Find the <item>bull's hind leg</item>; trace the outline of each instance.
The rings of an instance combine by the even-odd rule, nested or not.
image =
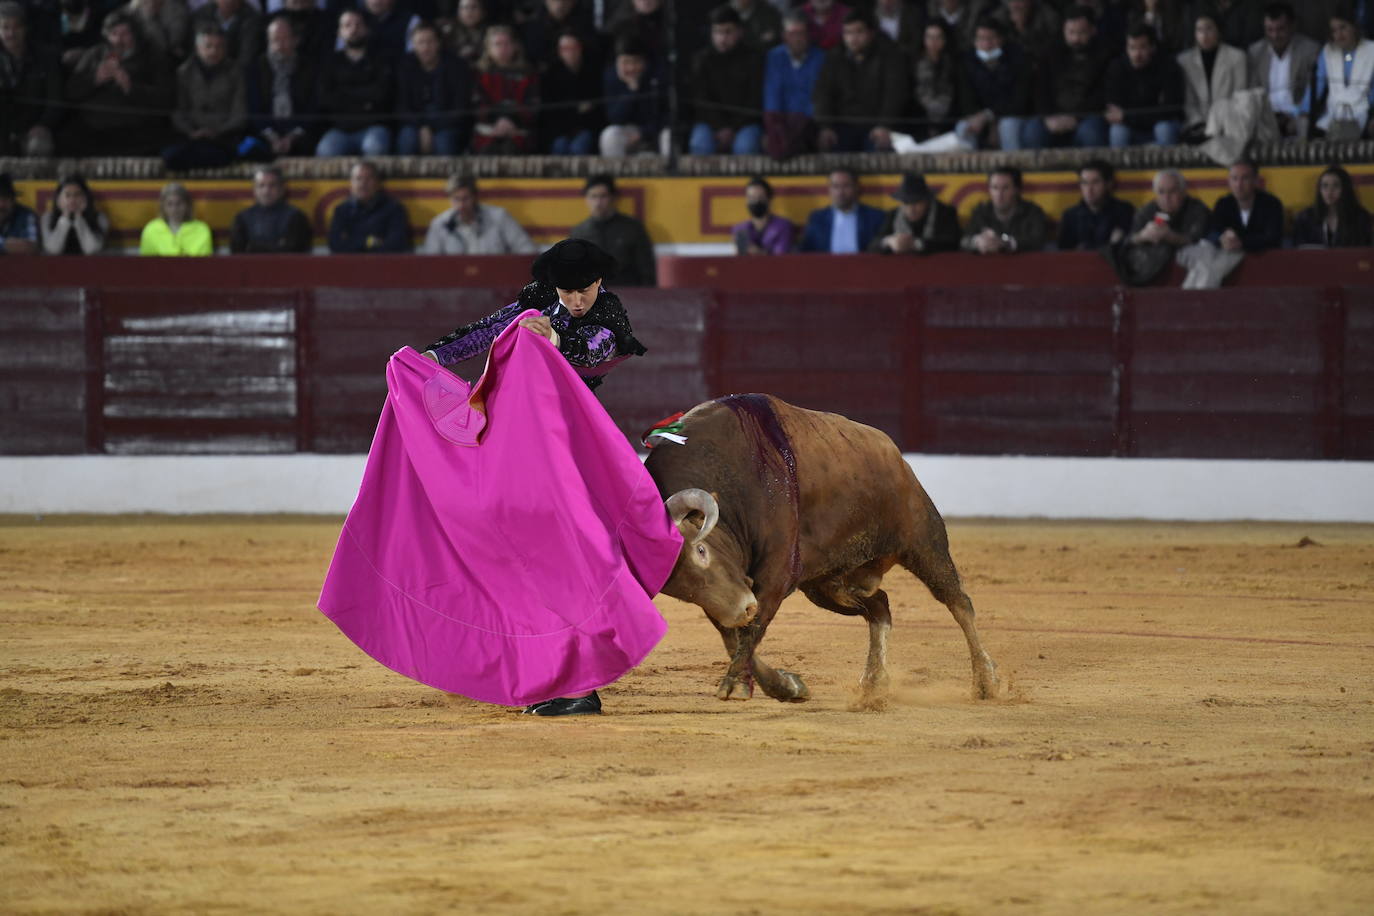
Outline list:
[[[866,693],[877,693],[886,689],[889,684],[886,661],[891,622],[890,606],[887,594],[878,587],[883,575],[892,564],[892,560],[878,560],[838,577],[804,584],[801,588],[810,601],[821,607],[842,614],[863,616],[868,623],[870,640],[867,661],[859,684]]]
[[[785,701],[803,701],[809,698],[809,690],[797,675],[781,669],[775,669],[759,657],[755,651],[765,629],[756,623],[742,628],[726,628],[711,620],[720,633],[731,663],[717,690],[716,698],[724,700],[736,699],[747,700],[752,696],[755,680],[768,696]]]
[[[927,586],[935,598],[947,607],[965,635],[970,654],[973,677],[973,691],[975,699],[990,699],[996,695],[999,681],[995,664],[983,648],[977,631],[973,604],[962,588],[957,570],[949,554],[946,540],[941,536],[923,550],[904,558],[902,564]]]

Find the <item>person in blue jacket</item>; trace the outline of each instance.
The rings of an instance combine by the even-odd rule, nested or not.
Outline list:
[[[836,254],[851,254],[865,251],[884,221],[884,212],[880,209],[859,202],[859,177],[853,169],[842,167],[830,172],[828,185],[831,205],[813,211],[809,216],[799,249],[803,252],[820,252]]]

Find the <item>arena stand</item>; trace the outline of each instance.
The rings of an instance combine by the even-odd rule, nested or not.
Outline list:
[[[632,441],[654,420],[702,400],[734,391],[765,390],[808,407],[838,411],[886,430],[928,470],[936,455],[1170,459],[1171,465],[1226,473],[1227,461],[1180,462],[1176,459],[1293,459],[1275,464],[1295,474],[1326,461],[1328,487],[1374,458],[1374,289],[1370,251],[1278,251],[1247,259],[1227,289],[1197,292],[1120,288],[1106,262],[1091,253],[1043,253],[991,259],[959,254],[914,259],[856,256],[837,262],[820,254],[757,259],[681,254],[720,250],[742,211],[743,178],[765,163],[716,158],[677,162],[681,176],[666,176],[666,162],[644,156],[621,163],[622,208],[643,216],[660,246],[659,289],[625,291],[637,329],[651,355],[618,369],[603,401]],[[384,387],[381,366],[398,345],[418,344],[507,302],[527,275],[528,258],[337,257],[224,257],[181,261],[114,256],[76,260],[10,258],[0,273],[0,372],[6,394],[0,412],[0,453],[8,455],[351,456],[366,450]],[[1082,151],[930,158],[877,156],[767,164],[785,215],[797,220],[824,202],[824,174],[835,162],[857,163],[865,175],[865,200],[884,208],[904,169],[925,169],[941,197],[966,212],[982,198],[983,175],[993,161],[1015,160],[1029,168],[1026,193],[1055,215],[1078,199],[1072,168]],[[511,209],[539,241],[553,241],[584,214],[578,177],[609,165],[597,159],[466,161],[383,161],[388,188],[405,202],[417,229],[446,205],[441,180],[456,164],[482,177],[482,199]],[[98,195],[129,226],[154,209],[162,178],[143,161],[85,162]],[[1118,153],[1123,198],[1147,200],[1153,168],[1182,164],[1194,191],[1209,205],[1225,191],[1224,173],[1177,149]],[[297,198],[318,222],[346,186],[347,162],[285,161]],[[217,232],[249,201],[248,169],[238,167],[187,181]],[[1305,205],[1329,150],[1308,149],[1302,163],[1263,165],[1266,182],[1293,210]],[[33,204],[51,181],[26,162],[20,200]],[[1351,166],[1366,200],[1374,193],[1374,165]],[[1335,518],[1374,517],[1374,509],[1347,499]],[[1041,500],[1022,514],[1048,514]],[[1342,155],[1372,152],[1356,143]]]

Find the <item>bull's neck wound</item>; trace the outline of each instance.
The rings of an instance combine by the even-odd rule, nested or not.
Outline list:
[[[773,496],[777,496],[776,488],[780,487],[785,490],[793,518],[790,558],[790,580],[785,591],[791,593],[801,578],[799,492],[795,454],[789,439],[767,397],[759,394],[728,395],[718,401],[734,412],[743,429],[747,431],[754,445],[755,470]]]

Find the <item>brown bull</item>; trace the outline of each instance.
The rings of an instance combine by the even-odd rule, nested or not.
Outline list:
[[[810,693],[796,674],[770,667],[754,651],[783,599],[799,587],[814,604],[841,614],[863,616],[869,625],[870,647],[861,685],[871,691],[887,684],[886,650],[891,621],[888,598],[880,586],[884,573],[898,563],[917,576],[950,611],[965,634],[971,656],[975,697],[991,698],[997,687],[996,667],[981,645],[971,604],[951,558],[943,519],[889,436],[838,415],[801,409],[764,394],[736,395],[698,405],[682,418],[685,446],[666,441],[652,450],[646,463],[685,542],[664,594],[701,606],[721,634],[732,660],[716,694],[720,699],[749,698],[755,679],[768,695],[781,700],[805,700]]]

